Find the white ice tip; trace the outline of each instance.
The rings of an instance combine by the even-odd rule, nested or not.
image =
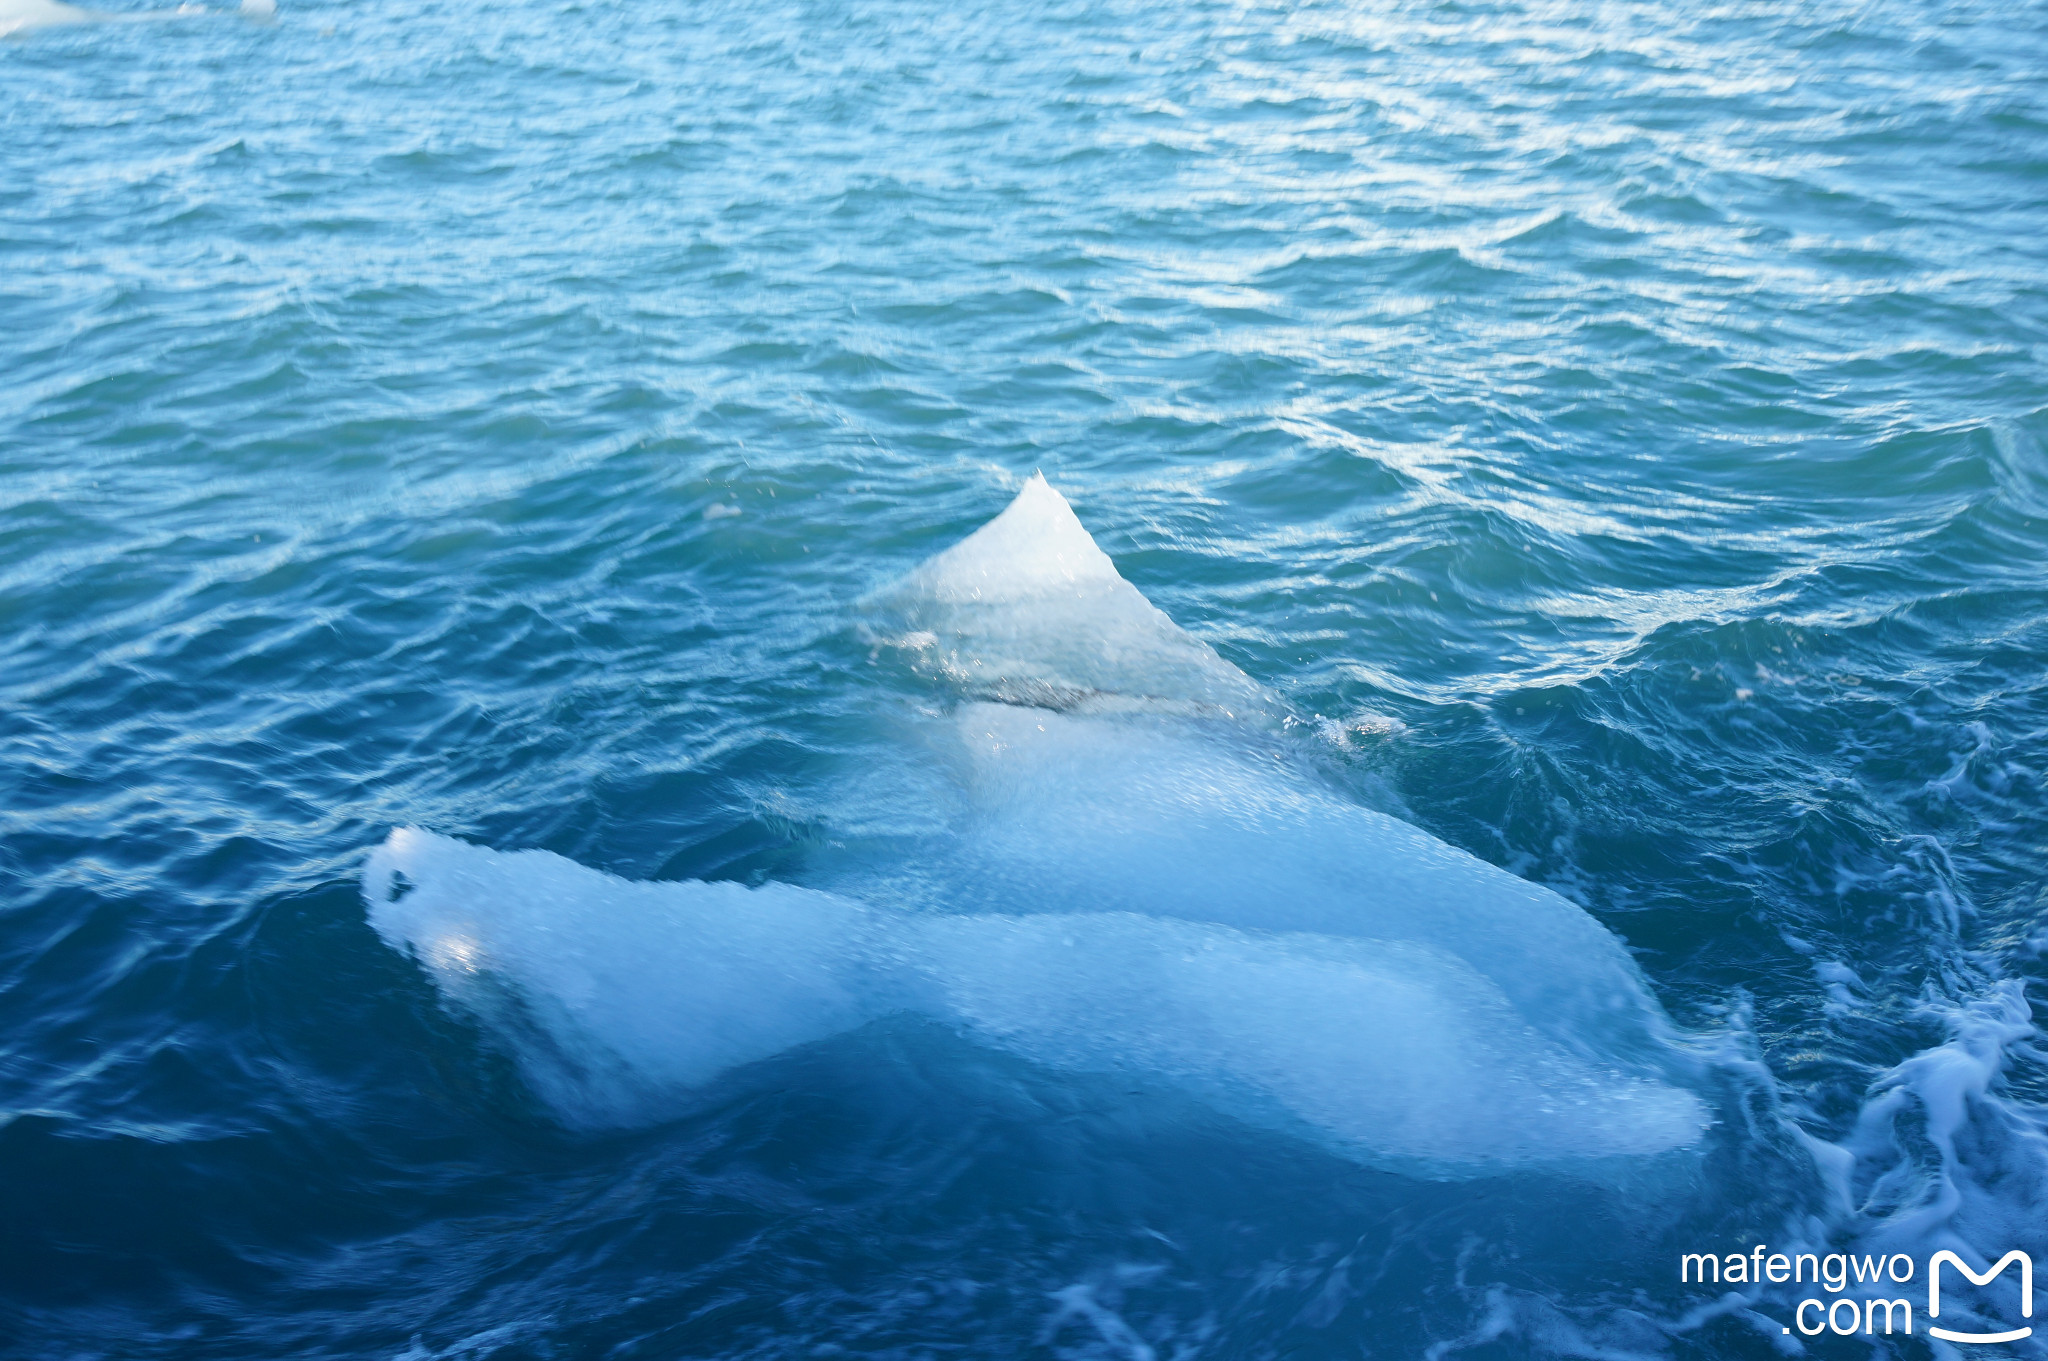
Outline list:
[[[240,14],[245,18],[260,22],[274,19],[277,7],[275,0],[240,0]]]

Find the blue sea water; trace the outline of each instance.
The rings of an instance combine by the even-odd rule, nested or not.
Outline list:
[[[1784,1333],[1796,1293],[1679,1284],[1678,1254],[1773,1247],[2048,1256],[2048,1058],[2039,1047],[2048,886],[2048,16],[2042,4],[1021,4],[287,1],[271,24],[217,12],[18,27],[0,51],[0,1354],[35,1358],[1338,1357],[1933,1355],[1924,1336],[1867,1342]],[[1137,590],[1271,696],[1270,756],[1323,797],[1390,814],[1575,902],[1627,948],[1691,1054],[1710,1128],[1684,1152],[1451,1171],[1337,1149],[1174,1080],[1053,1062],[908,1011],[772,1055],[626,1118],[579,1119],[529,1061],[563,1040],[540,1019],[467,1006],[373,928],[364,857],[396,827],[559,855],[628,880],[848,883],[847,859],[933,855],[910,728],[980,696],[888,643],[864,600],[1000,512],[1039,470]],[[527,938],[537,954],[665,957],[599,898]],[[1512,1118],[1501,1089],[1449,1070],[1431,1099],[1477,1126]],[[1158,844],[1085,862],[1109,899],[1161,883]],[[1284,890],[1324,847],[1274,838],[1243,866]],[[2039,1338],[1974,1354],[2048,1355]],[[1532,988],[1560,959],[1529,947]]]

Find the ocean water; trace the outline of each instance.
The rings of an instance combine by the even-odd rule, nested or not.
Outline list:
[[[1095,3],[284,3],[273,18],[120,4],[112,15],[0,0],[0,1163],[0,1356],[31,1358],[1410,1358],[2048,1355],[2041,1336],[1990,1347],[1786,1331],[1810,1286],[1681,1284],[1684,1252],[2027,1253],[2048,1269],[2048,803],[2048,6]],[[1985,1329],[2028,1325],[2007,1285],[1942,1314]]]

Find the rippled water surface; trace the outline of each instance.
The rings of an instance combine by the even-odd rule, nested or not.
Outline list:
[[[1781,1333],[1796,1295],[1680,1286],[1676,1255],[1771,1245],[2048,1256],[2048,1071],[2036,1046],[2048,921],[2048,10],[2039,5],[1026,4],[288,1],[268,25],[223,13],[19,29],[0,49],[0,1351],[24,1357],[1271,1357],[1868,1355],[1865,1344]],[[578,1119],[534,1075],[535,1023],[452,1004],[424,962],[380,940],[359,877],[367,850],[410,825],[503,851],[540,847],[626,879],[854,882],[845,863],[928,840],[903,731],[978,698],[883,635],[862,600],[993,516],[1041,469],[1127,580],[1271,696],[1270,757],[1333,800],[1387,812],[1574,901],[1628,947],[1701,1068],[1709,1131],[1684,1154],[1448,1173],[1335,1148],[1113,1065],[1059,1067],[914,1011],[779,1053],[628,1118]],[[594,936],[665,959],[596,909],[534,938],[570,957]],[[1477,1081],[1431,1096],[1479,1127],[1511,1116],[1501,1092]],[[1271,843],[1245,869],[1283,883],[1317,847]],[[1106,895],[1151,883],[1139,860],[1106,870]]]

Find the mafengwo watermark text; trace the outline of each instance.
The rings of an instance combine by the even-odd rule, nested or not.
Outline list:
[[[1747,1284],[1813,1284],[1835,1298],[1808,1297],[1795,1305],[1793,1325],[1781,1329],[1814,1337],[1826,1331],[1842,1336],[1877,1334],[1881,1322],[1883,1334],[1914,1333],[1914,1301],[1919,1291],[1898,1291],[1918,1279],[1924,1282],[1926,1335],[1953,1343],[1986,1344],[2016,1341],[2031,1336],[2031,1326],[1994,1332],[1964,1331],[1941,1327],[1943,1268],[1951,1268],[1972,1286],[1988,1287],[2009,1267],[2016,1265],[2021,1318],[2033,1317],[2033,1264],[2028,1254],[2014,1248],[1981,1273],[1952,1250],[1936,1251],[1922,1268],[1910,1255],[1772,1253],[1761,1243],[1745,1254],[1684,1254],[1680,1261],[1682,1283]],[[1958,1281],[1949,1294],[1952,1316],[1956,1311]],[[1896,1291],[1897,1298],[1881,1298]]]

